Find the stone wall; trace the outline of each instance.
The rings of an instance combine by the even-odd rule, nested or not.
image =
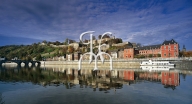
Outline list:
[[[66,67],[67,68],[78,68],[79,66],[79,62],[77,61],[41,61],[41,66],[49,67],[50,66]],[[133,61],[134,62],[128,61],[115,61],[113,62],[112,63],[113,69],[133,68],[140,68],[140,62],[136,61],[135,62]],[[97,62],[98,69],[106,68],[104,69],[110,69],[110,62],[108,61],[106,61],[103,63],[100,61]],[[90,65],[88,61],[82,61],[81,67],[82,69],[85,68],[94,68],[95,62],[94,64],[94,60]]]

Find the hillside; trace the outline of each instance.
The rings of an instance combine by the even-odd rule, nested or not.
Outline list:
[[[35,56],[37,60],[42,60],[42,57],[48,57],[46,58],[50,57],[57,56],[64,54],[64,52],[62,48],[58,48],[52,47],[48,45],[40,45],[35,43],[31,45],[17,45],[1,46],[0,49],[0,57],[5,57],[9,60],[13,59],[14,58],[25,60],[32,60]]]

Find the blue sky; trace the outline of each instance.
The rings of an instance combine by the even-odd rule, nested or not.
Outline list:
[[[95,31],[94,35],[97,37],[99,35],[109,31],[113,33],[113,35],[119,38],[122,38],[124,42],[126,41],[138,43],[145,45],[161,44],[165,40],[169,40],[173,39],[179,43],[181,48],[184,44],[188,50],[192,50],[192,1],[190,0],[53,0],[0,0],[0,46],[15,44],[31,44],[37,42],[42,42],[43,40],[52,41],[58,41],[63,42],[66,38],[73,39],[79,42],[79,35],[84,32],[89,31]]]

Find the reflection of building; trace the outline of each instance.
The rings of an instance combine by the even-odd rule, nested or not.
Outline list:
[[[125,80],[133,81],[135,78],[134,79],[135,75],[134,77],[134,71],[132,70],[122,70],[120,71],[119,72],[119,77]]]
[[[157,72],[146,72],[142,73],[139,73],[139,78],[147,80],[153,80],[160,81],[161,79],[161,77],[159,73]]]
[[[162,75],[161,82],[163,85],[177,86],[179,85],[179,76],[178,72],[174,72],[164,71],[165,72],[161,72],[161,77]]]
[[[132,71],[124,70],[124,79],[127,80],[134,80],[134,71]]]
[[[40,83],[44,86],[49,85],[55,85],[57,86],[63,84],[68,88],[73,88],[76,84],[80,84],[81,87],[92,87],[95,91],[97,87],[98,89],[99,87],[100,91],[119,88],[122,88],[123,84],[134,84],[141,81],[145,80],[150,81],[154,81],[151,83],[157,82],[162,86],[161,84],[163,84],[165,88],[169,87],[174,88],[179,85],[179,74],[178,72],[170,71],[161,71],[163,72],[157,71],[151,71],[153,72],[145,71],[135,71],[131,69],[121,70],[112,70],[114,71],[108,70],[97,70],[95,71],[87,69],[78,70],[70,68],[57,67],[51,68],[53,67],[47,68],[43,67],[43,69],[38,68],[38,69],[33,70],[29,69],[20,69],[19,72],[13,68],[9,70],[2,70],[1,69],[0,74],[4,75],[8,75],[6,76],[0,76],[0,80],[1,79],[6,81],[7,79],[11,80],[14,80],[19,77],[21,81],[23,80],[27,80],[27,81],[30,79],[24,79],[29,77],[26,76],[29,74],[32,76],[34,76],[30,81],[34,83]],[[25,73],[27,72],[28,74]]]

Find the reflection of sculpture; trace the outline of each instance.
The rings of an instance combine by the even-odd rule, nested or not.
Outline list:
[[[82,55],[79,61],[79,71],[81,68],[81,64],[83,56],[89,54],[90,55],[89,60],[89,65],[92,61],[93,57],[94,57],[95,61],[94,71],[95,70],[99,69],[97,67],[97,58],[100,57],[102,63],[104,63],[104,59],[102,55],[106,55],[109,56],[110,60],[110,70],[112,70],[112,60],[111,56],[107,53],[101,51],[101,47],[105,45],[106,44],[102,44],[101,46],[101,41],[99,43],[99,50],[97,55],[96,56],[93,52],[92,45],[93,44],[92,41],[92,36],[93,38],[92,33],[95,31],[87,31],[89,32],[85,32],[80,35],[80,41],[82,41],[83,42],[82,37],[86,34],[90,34],[90,42],[87,43],[82,43],[84,44],[88,44],[86,45],[90,44],[90,52],[88,52]],[[109,34],[113,34],[111,32],[107,32],[105,33],[101,36],[101,40],[102,40],[103,36]]]

